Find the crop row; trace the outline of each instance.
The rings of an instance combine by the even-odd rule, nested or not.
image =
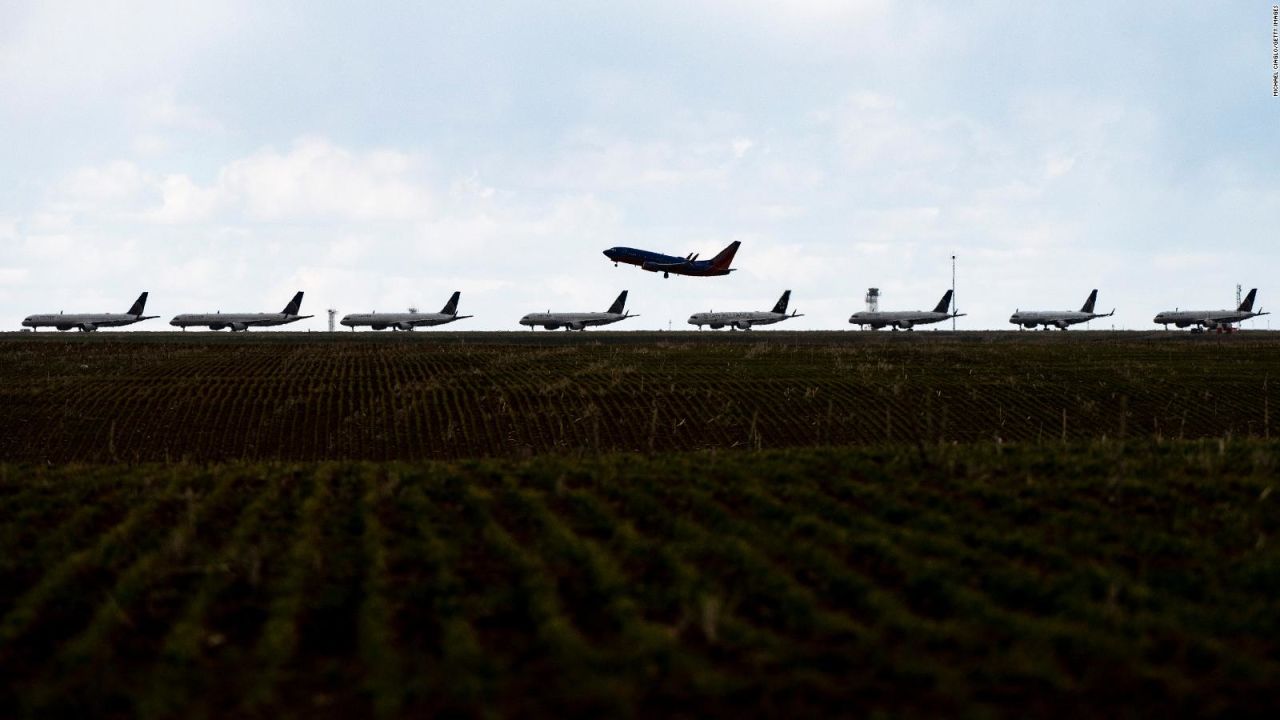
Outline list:
[[[1082,714],[1114,705],[1183,712],[1261,709],[1280,676],[1280,604],[1273,591],[1280,578],[1280,514],[1272,490],[1280,445],[1234,440],[709,453],[418,464],[80,466],[25,469],[0,465],[0,658],[0,705],[27,714],[276,714],[367,715],[711,712],[828,714],[879,708],[897,715],[953,714],[977,707],[1017,714]]]
[[[1280,376],[1278,341],[1191,344],[1142,341],[1060,343],[800,344],[766,340],[754,343],[522,345],[312,343],[4,342],[0,348],[0,459],[59,462],[389,459],[412,460],[609,451],[659,452],[718,448],[799,447],[838,444],[929,444],[978,441],[1041,442],[1111,438],[1271,437],[1271,378]]]

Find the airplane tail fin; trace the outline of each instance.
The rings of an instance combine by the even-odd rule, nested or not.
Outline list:
[[[788,306],[790,294],[791,290],[785,290],[784,292],[775,305],[772,312],[778,314],[785,314]]]
[[[127,314],[137,316],[139,316],[143,314],[145,306],[148,296],[148,292],[143,291],[130,308]]]
[[[613,314],[619,314],[623,313],[626,300],[627,299],[628,291],[624,289],[606,312]]]
[[[946,313],[950,307],[953,291],[948,289],[932,312],[938,313]]]
[[[712,259],[712,269],[719,270],[724,270],[729,268],[741,243],[740,241],[733,241]]]
[[[1098,291],[1097,289],[1093,289],[1079,312],[1093,314]]]
[[[304,294],[303,291],[298,291],[291,300],[285,307],[281,313],[285,315],[296,315],[299,313],[302,300]]]
[[[455,291],[440,312],[446,315],[456,315],[460,296],[460,291]]]
[[[1255,300],[1257,289],[1255,288],[1250,290],[1245,298],[1238,308],[1238,312],[1251,312]]]

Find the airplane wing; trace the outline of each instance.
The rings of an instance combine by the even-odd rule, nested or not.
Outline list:
[[[445,320],[437,322],[438,321],[427,319],[411,321],[409,324],[415,327],[419,327],[434,324],[442,324],[462,319],[473,317],[469,315],[455,315],[457,316],[452,316]]]
[[[1207,315],[1195,321],[1201,324],[1220,323],[1225,323],[1229,322],[1233,323],[1238,322],[1235,313],[1225,313],[1221,315]]]
[[[691,261],[687,260],[673,263],[669,263],[647,262],[642,265],[643,269],[659,271],[670,271],[691,268]]]

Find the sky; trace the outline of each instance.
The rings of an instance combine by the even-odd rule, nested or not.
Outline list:
[[[438,311],[453,290],[462,291],[460,329],[512,330],[525,312],[604,310],[623,288],[637,317],[613,329],[686,329],[689,314],[710,310],[768,310],[785,288],[802,316],[779,329],[844,329],[870,286],[881,288],[881,309],[930,309],[949,285],[954,254],[960,329],[1005,328],[1014,309],[1077,309],[1094,287],[1100,309],[1117,313],[1093,327],[1149,328],[1157,310],[1230,307],[1238,283],[1280,308],[1280,98],[1272,97],[1272,8],[1261,2],[893,2],[874,0],[371,3],[10,0],[0,10],[0,328],[15,329],[28,313],[125,311],[141,290],[151,291],[148,312],[164,317],[134,327],[159,331],[178,312],[278,312],[296,289],[307,291],[302,311],[317,315],[287,329],[324,329],[326,311]],[[672,278],[610,263],[600,252],[618,244],[707,258],[735,239],[743,242],[730,277]]]

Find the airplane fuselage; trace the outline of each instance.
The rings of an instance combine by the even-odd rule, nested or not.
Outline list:
[[[915,326],[939,322],[950,319],[952,315],[945,312],[917,311],[861,311],[850,316],[849,324],[857,324],[863,327],[869,326],[874,330],[889,326],[894,329],[910,329]]]
[[[531,327],[542,326],[549,330],[555,330],[561,328],[568,330],[583,330],[587,327],[605,325],[617,322],[631,316],[623,313],[596,312],[582,313],[549,313],[531,313],[522,317],[519,324]]]
[[[229,329],[234,332],[246,330],[251,327],[263,327],[284,325],[313,316],[305,316],[280,313],[216,313],[212,314],[187,314],[177,315],[170,321],[170,325],[182,328],[193,327],[207,327],[212,330]]]
[[[353,328],[361,326],[370,327],[374,330],[383,330],[389,328],[393,330],[410,331],[417,327],[426,327],[442,325],[472,316],[462,316],[443,313],[367,313],[363,314],[349,314],[340,321],[341,325]]]
[[[1170,323],[1180,328],[1194,326],[1200,326],[1211,329],[1228,326],[1255,317],[1269,313],[1234,310],[1190,311],[1182,311],[1165,311],[1157,314],[1153,320],[1154,323],[1163,325],[1167,328]]]
[[[1071,325],[1086,322],[1099,317],[1106,317],[1106,314],[1089,313],[1080,311],[1067,311],[1018,311],[1011,315],[1009,322],[1030,329],[1042,325],[1046,327],[1057,327],[1064,330]]]
[[[614,247],[602,252],[613,262],[634,265],[651,272],[658,272],[691,276],[721,276],[730,274],[733,270],[727,266],[717,267],[716,259],[699,260],[628,247]]]
[[[78,314],[45,314],[28,316],[20,323],[25,327],[35,328],[44,327],[53,327],[61,331],[66,331],[74,329],[86,332],[91,332],[103,327],[115,327],[129,325],[143,320],[152,319],[158,316],[150,316],[106,313],[102,314],[76,313]]]
[[[688,323],[699,327],[708,326],[712,329],[719,329],[724,328],[748,330],[755,325],[764,325],[773,324],[796,316],[780,313],[757,311],[748,312],[714,312],[696,313],[688,318]]]

